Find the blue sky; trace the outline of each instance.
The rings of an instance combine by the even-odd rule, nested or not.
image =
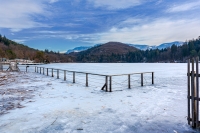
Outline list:
[[[200,36],[200,19],[199,15],[200,9],[200,0],[175,0],[117,0],[0,0],[1,7],[0,10],[0,34],[4,35],[8,38],[34,48],[42,50],[46,49],[63,52],[78,46],[89,46],[101,43],[105,43],[111,41],[116,41],[126,43],[139,44],[158,45],[162,43],[176,41],[185,41]]]

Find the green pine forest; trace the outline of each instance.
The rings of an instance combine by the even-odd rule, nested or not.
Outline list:
[[[92,49],[95,49],[95,47],[90,49],[86,51],[80,52],[77,56],[76,61],[79,62],[133,62],[137,63],[142,62],[186,62],[187,59],[199,56],[200,58],[200,37],[196,38],[198,39],[194,39],[187,41],[181,46],[172,45],[170,48],[163,49],[161,50],[157,49],[151,50],[141,51],[143,50],[138,50],[134,52],[128,52],[125,54],[117,54],[103,55],[105,54],[100,55],[96,55],[91,53]],[[96,46],[99,47],[101,46]]]

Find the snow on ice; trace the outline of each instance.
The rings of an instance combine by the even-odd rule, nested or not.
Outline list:
[[[156,63],[152,64],[142,63],[132,63],[94,64],[87,64],[70,63],[68,64],[54,64],[44,65],[41,67],[55,68],[102,74],[118,74],[140,72],[155,72],[155,83],[153,86],[149,81],[150,77],[146,76],[147,83],[142,87],[138,84],[132,84],[129,90],[125,79],[116,79],[113,84],[119,84],[118,87],[113,86],[113,92],[105,92],[100,90],[105,80],[95,77],[89,77],[89,87],[85,87],[84,83],[78,82],[74,84],[71,81],[64,81],[61,76],[59,80],[54,77],[46,76],[41,74],[35,73],[33,67],[29,67],[28,73],[22,72],[10,72],[8,73],[4,72],[0,73],[0,130],[1,133],[33,133],[37,132],[42,133],[96,133],[177,133],[186,133],[199,132],[192,129],[187,123],[187,66],[186,64],[162,64]],[[140,82],[136,76],[134,82]],[[71,78],[68,74],[67,80]],[[117,83],[121,80],[124,83]]]

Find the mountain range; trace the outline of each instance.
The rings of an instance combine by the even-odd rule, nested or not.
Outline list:
[[[159,49],[159,50],[171,47],[174,43],[176,46],[180,46],[183,45],[184,42],[178,41],[173,41],[175,42],[163,43],[157,46],[156,45],[152,46],[143,44],[144,45],[138,44],[126,44],[129,46],[134,47],[140,50],[145,50],[150,49],[148,50],[153,49]],[[97,44],[93,46],[84,46],[76,47],[73,49],[68,50],[65,54],[70,54],[68,53],[76,52],[74,53],[84,51],[96,46],[101,45],[103,44]]]

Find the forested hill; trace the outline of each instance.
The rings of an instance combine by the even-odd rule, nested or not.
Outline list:
[[[187,59],[193,57],[200,56],[200,36],[199,38],[187,41],[181,46],[172,45],[170,48],[167,48],[159,50],[160,49],[148,50],[144,51],[129,47],[125,47],[125,44],[114,42],[107,43],[99,46],[94,47],[85,51],[80,52],[75,54],[76,60],[78,62],[186,62]]]
[[[61,54],[60,53],[47,50],[43,51],[40,51],[15,42],[8,39],[4,36],[0,36],[0,58],[4,58],[13,59],[17,58],[22,59],[27,59],[34,60],[37,62],[106,62],[143,62],[186,62],[187,59],[190,58],[198,56],[200,57],[200,37],[196,38],[198,39],[193,39],[186,42],[181,46],[172,45],[170,48],[166,48],[161,50],[158,49],[150,50],[143,51],[119,42],[111,42],[93,47],[85,51],[79,52],[79,53]]]
[[[0,58],[15,59],[17,58],[21,59],[25,59],[34,60],[37,62],[69,62],[73,62],[73,60],[70,56],[62,54],[57,53],[52,51],[47,50],[43,51],[35,50],[37,49],[29,48],[29,47],[22,44],[20,44],[8,39],[4,36],[1,36],[0,34]]]

